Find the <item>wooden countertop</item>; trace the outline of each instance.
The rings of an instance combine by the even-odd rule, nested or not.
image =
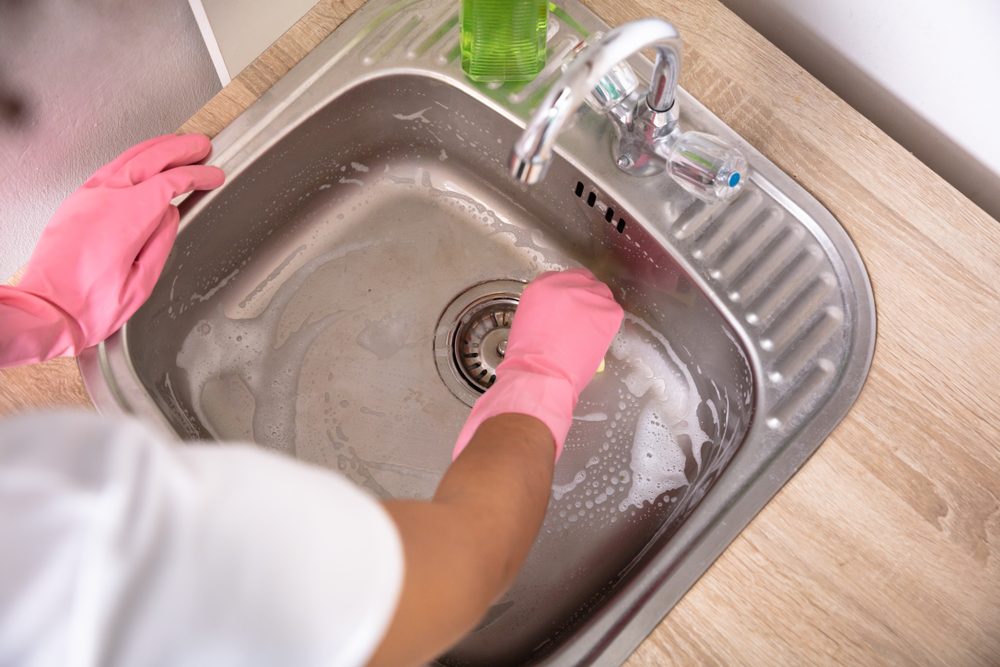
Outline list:
[[[668,18],[680,28],[686,47],[682,85],[811,192],[837,216],[860,249],[870,273],[878,306],[878,339],[872,372],[857,405],[810,461],[748,527],[633,655],[630,667],[670,664],[907,664],[1000,665],[1000,349],[1000,223],[985,214],[715,0],[585,0],[611,25],[651,14]],[[216,134],[357,7],[362,0],[324,0],[182,128]],[[0,415],[36,406],[89,405],[74,363],[64,360],[0,373]]]

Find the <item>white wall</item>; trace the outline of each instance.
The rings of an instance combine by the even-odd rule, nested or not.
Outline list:
[[[21,100],[25,110],[20,119],[0,120],[0,283],[26,262],[37,238],[57,206],[97,168],[130,145],[151,136],[175,130],[220,88],[186,0],[103,0],[96,2],[73,0],[33,0],[12,3],[0,0],[0,93]]]
[[[224,86],[312,8],[317,0],[188,0],[221,81]]]
[[[915,0],[722,0],[726,5],[838,94],[993,216],[1000,219],[1000,7],[1000,0],[953,0],[949,2]]]

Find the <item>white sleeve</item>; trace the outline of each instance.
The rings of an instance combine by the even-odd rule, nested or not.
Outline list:
[[[403,582],[403,554],[396,527],[378,502],[338,475],[249,445],[175,446],[164,442],[136,421],[113,422],[88,414],[41,414],[0,422],[0,545],[0,665],[173,666],[353,666],[366,664],[388,626]]]

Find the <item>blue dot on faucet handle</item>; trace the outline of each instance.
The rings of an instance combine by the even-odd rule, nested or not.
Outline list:
[[[741,179],[741,174],[738,172],[733,172],[729,178],[728,183],[729,187],[736,187],[739,183]]]

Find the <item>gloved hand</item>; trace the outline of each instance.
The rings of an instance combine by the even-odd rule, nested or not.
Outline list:
[[[149,296],[174,243],[179,221],[179,210],[170,204],[173,197],[196,190],[210,190],[224,183],[224,173],[216,167],[193,165],[210,154],[211,140],[201,135],[164,135],[135,146],[99,170],[62,204],[44,231],[18,287],[0,286],[0,367],[32,363],[63,355],[73,355],[106,339],[128,319]]]
[[[548,426],[554,438],[557,460],[572,422],[572,414],[580,393],[593,377],[622,322],[623,310],[615,301],[609,289],[584,268],[542,274],[525,288],[514,316],[504,360],[497,368],[495,382],[477,401],[460,434],[453,452],[453,459],[459,455],[485,420],[503,413],[520,413],[535,417]]]

